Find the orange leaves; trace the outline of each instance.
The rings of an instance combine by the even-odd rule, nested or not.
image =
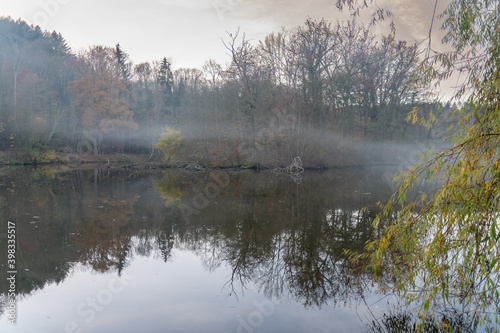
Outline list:
[[[97,46],[91,49],[81,56],[79,65],[83,76],[75,81],[71,82],[68,89],[74,94],[73,106],[81,112],[81,117],[83,125],[86,130],[97,130],[103,133],[113,133],[118,134],[124,131],[132,131],[137,129],[137,125],[133,119],[133,113],[124,97],[130,95],[123,77],[120,74],[114,56],[112,49]]]
[[[82,112],[82,122],[85,128],[90,129],[98,129],[105,133],[127,130],[128,131],[137,129],[137,125],[133,119],[133,113],[129,108],[129,104],[120,96],[126,93],[126,88],[122,81],[106,73],[99,75],[88,75],[75,81],[71,82],[69,90],[75,94],[74,102],[74,106]]]

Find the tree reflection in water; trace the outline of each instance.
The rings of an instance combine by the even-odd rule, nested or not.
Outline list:
[[[375,170],[357,169],[322,172],[304,172],[302,182],[297,184],[287,177],[269,172],[258,173],[237,171],[215,170],[194,174],[178,170],[158,172],[139,172],[132,170],[79,170],[56,172],[50,169],[21,169],[1,175],[1,224],[14,219],[18,224],[18,245],[24,259],[19,264],[18,295],[27,296],[49,284],[64,280],[76,265],[97,272],[121,271],[137,256],[155,257],[168,262],[173,248],[195,252],[209,271],[222,266],[230,267],[232,274],[228,282],[234,292],[251,285],[256,286],[268,297],[279,299],[291,298],[311,307],[358,302],[372,286],[371,276],[362,266],[354,267],[343,253],[346,248],[356,253],[363,250],[366,241],[377,232],[370,227],[376,212],[375,203],[389,197],[389,187]],[[2,297],[6,295],[8,288],[6,280],[2,278],[0,285]],[[0,260],[5,263],[7,251],[0,251]]]
[[[420,327],[420,332],[435,333],[470,333],[479,331],[480,324],[477,315],[469,312],[455,312],[434,316],[428,315],[422,327]],[[392,306],[388,313],[383,314],[382,318],[374,318],[369,325],[367,325],[368,332],[373,333],[414,333],[419,332],[419,318],[411,312],[406,309],[404,305],[399,307]],[[496,329],[486,329],[486,332],[496,332]]]
[[[234,291],[236,283],[243,287],[248,284],[257,285],[267,296],[276,298],[291,297],[302,302],[306,306],[319,306],[326,304],[346,303],[361,298],[365,287],[371,284],[370,276],[360,267],[354,267],[343,253],[346,248],[355,252],[362,251],[365,243],[372,235],[371,223],[375,215],[374,210],[360,210],[368,204],[375,208],[376,194],[380,200],[384,193],[370,193],[371,189],[378,189],[377,184],[368,183],[370,176],[358,172],[354,175],[344,171],[333,173],[316,173],[306,178],[300,185],[285,177],[277,177],[272,174],[232,174],[229,186],[219,189],[219,194],[198,214],[191,214],[188,221],[178,218],[182,244],[198,253],[208,269],[213,270],[223,264],[231,267],[232,273],[229,283]],[[171,188],[178,194],[180,184],[186,184],[180,188],[184,194],[176,205],[196,209],[196,202],[212,175],[198,175],[188,183],[177,177],[171,186],[166,185],[173,179],[168,171],[158,189],[163,191]],[[167,193],[161,193],[164,198],[172,197]]]

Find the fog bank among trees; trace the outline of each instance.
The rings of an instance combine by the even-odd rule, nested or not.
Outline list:
[[[393,36],[376,36],[368,29],[354,22],[336,23],[308,20],[302,26],[271,33],[263,40],[251,43],[240,30],[222,37],[221,47],[227,48],[228,60],[225,65],[209,59],[202,68],[172,68],[175,61],[166,57],[157,61],[134,64],[120,47],[92,46],[82,52],[74,53],[60,34],[46,31],[6,17],[0,20],[0,149],[9,161],[51,162],[60,154],[79,154],[99,157],[104,154],[140,154],[173,165],[193,163],[210,166],[287,165],[293,156],[300,156],[306,166],[317,167],[348,165],[360,160],[370,142],[410,142],[434,135],[424,128],[405,123],[406,114],[418,105],[421,116],[436,110],[436,104],[413,81],[418,61],[418,46],[395,40]],[[170,151],[168,156],[160,156],[156,147],[161,133],[178,133],[174,142],[164,142]]]

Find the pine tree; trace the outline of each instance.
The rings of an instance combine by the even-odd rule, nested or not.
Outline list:
[[[170,62],[164,57],[161,64],[158,77],[158,83],[160,90],[161,97],[164,104],[164,110],[171,108],[174,82],[173,81],[173,75]]]
[[[128,61],[128,55],[122,51],[119,43],[118,43],[115,48],[114,53],[116,60],[118,69],[122,78],[128,83],[130,78],[129,66],[130,66],[129,62]]]

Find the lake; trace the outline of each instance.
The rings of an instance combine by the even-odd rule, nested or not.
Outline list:
[[[259,172],[244,170],[209,170],[198,172],[176,169],[149,171],[91,166],[79,170],[43,168],[0,168],[0,233],[2,273],[0,331],[5,332],[355,332],[367,332],[367,324],[387,310],[387,298],[373,293],[376,288],[369,272],[348,262],[343,250],[362,251],[365,242],[378,232],[370,226],[378,210],[375,203],[389,199],[391,188],[381,168],[344,168],[325,171],[306,171],[296,177],[267,170]],[[16,326],[9,325],[8,295],[10,287],[7,244],[9,224],[15,229],[16,251],[15,260]]]

